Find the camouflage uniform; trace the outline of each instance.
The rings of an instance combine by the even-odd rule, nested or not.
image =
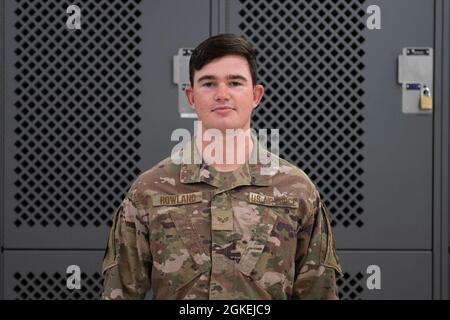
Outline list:
[[[279,170],[267,175],[267,169],[270,165],[246,163],[234,172],[219,172],[206,164],[174,164],[169,157],[138,177],[114,215],[113,222],[103,263],[104,283],[103,299],[143,299],[147,291],[152,290],[154,299],[337,299],[336,279],[342,272],[336,253],[328,212],[314,185],[303,171],[283,159],[279,159]],[[187,149],[199,154],[192,140],[178,153],[180,158]]]

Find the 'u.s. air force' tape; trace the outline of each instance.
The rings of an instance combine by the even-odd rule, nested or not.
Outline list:
[[[298,199],[294,198],[295,197],[279,196],[275,197],[275,196],[266,195],[250,192],[248,196],[248,200],[251,204],[252,203],[270,206],[282,206],[287,207],[298,208],[299,206]]]
[[[152,197],[153,206],[163,206],[178,205],[182,205],[194,203],[201,202],[203,198],[202,196],[202,192],[197,192],[193,193],[182,194],[170,195],[157,195]]]

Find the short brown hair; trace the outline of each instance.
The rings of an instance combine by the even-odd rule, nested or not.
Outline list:
[[[219,34],[205,40],[194,49],[191,56],[189,66],[189,73],[191,85],[192,87],[194,83],[194,72],[200,70],[207,64],[213,60],[228,55],[239,55],[243,57],[247,60],[252,78],[253,85],[256,85],[257,81],[257,66],[256,57],[257,53],[255,48],[244,38],[233,34]]]

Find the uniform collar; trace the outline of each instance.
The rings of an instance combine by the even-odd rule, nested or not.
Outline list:
[[[270,154],[259,142],[256,136],[252,134],[253,148],[251,156],[252,161],[248,161],[233,172],[227,173],[219,172],[204,162],[195,143],[195,137],[185,144],[181,151],[181,157],[188,160],[181,164],[180,173],[180,182],[186,184],[204,182],[215,187],[222,189],[231,189],[240,186],[270,186],[272,183],[272,177],[275,171],[270,169],[270,163],[265,164],[260,161],[260,155],[267,158]],[[226,176],[228,180],[224,185],[223,178]]]

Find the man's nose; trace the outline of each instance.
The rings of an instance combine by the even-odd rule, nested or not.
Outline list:
[[[228,100],[230,97],[229,93],[229,89],[226,84],[222,83],[217,86],[215,94],[215,99],[218,100]]]

